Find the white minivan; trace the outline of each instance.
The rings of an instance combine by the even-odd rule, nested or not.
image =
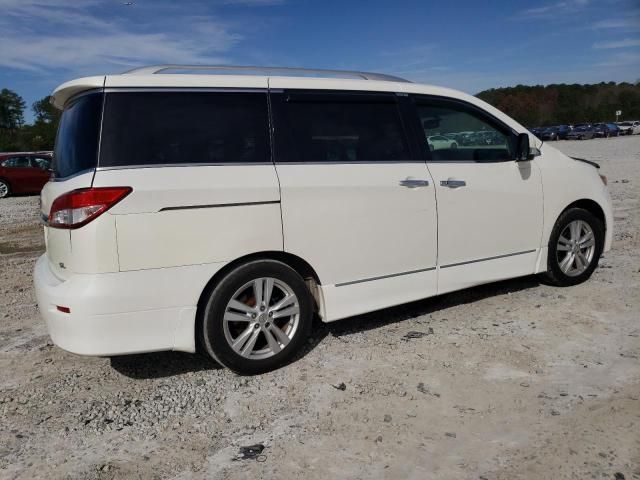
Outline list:
[[[39,307],[55,344],[73,353],[105,356],[164,350],[201,351],[235,371],[250,374],[271,370],[290,360],[309,333],[314,315],[327,322],[476,285],[531,274],[541,274],[552,284],[568,287],[587,280],[612,242],[612,209],[605,178],[590,161],[570,158],[542,142],[515,121],[479,99],[453,90],[413,83],[394,77],[371,73],[249,67],[172,66],[145,67],[124,74],[84,78],[65,83],[53,92],[52,103],[63,111],[54,153],[54,176],[42,192],[42,212],[47,250],[35,266],[35,284]]]

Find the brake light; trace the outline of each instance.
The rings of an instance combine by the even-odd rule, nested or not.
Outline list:
[[[99,187],[97,188],[86,188],[74,190],[58,197],[53,202],[48,220],[48,225],[53,228],[70,229],[75,229],[87,224],[109,209],[128,195],[132,191],[132,187]]]

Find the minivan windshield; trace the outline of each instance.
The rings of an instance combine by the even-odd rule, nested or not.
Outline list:
[[[63,112],[57,134],[53,158],[53,178],[65,178],[87,170],[94,169],[97,164],[97,158],[103,93],[97,92],[84,95],[73,101],[66,106]]]

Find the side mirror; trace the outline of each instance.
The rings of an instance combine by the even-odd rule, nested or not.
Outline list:
[[[517,162],[526,161],[531,159],[530,152],[529,135],[526,133],[520,133],[517,138],[516,158],[515,159]]]

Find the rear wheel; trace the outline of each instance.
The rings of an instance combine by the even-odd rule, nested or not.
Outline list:
[[[570,286],[584,282],[589,278],[597,266],[604,244],[604,226],[601,221],[588,211],[580,208],[571,208],[560,215],[552,231],[549,242],[548,249],[547,271],[543,277],[550,283],[557,286]]]
[[[239,267],[231,272],[213,289],[204,309],[200,343],[211,357],[223,365],[238,373],[245,374],[258,374],[274,369],[288,362],[302,345],[307,337],[311,327],[313,311],[310,293],[300,274],[283,263],[270,260],[257,260]]]
[[[9,184],[4,181],[5,180],[0,180],[0,198],[3,198],[8,196],[10,192]]]

